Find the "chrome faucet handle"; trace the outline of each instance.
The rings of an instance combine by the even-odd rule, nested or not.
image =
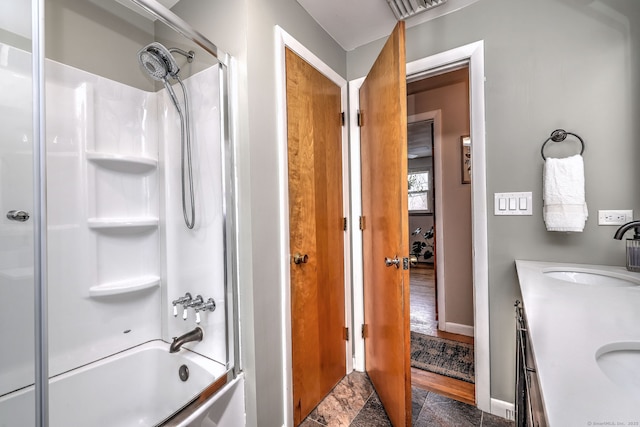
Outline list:
[[[196,315],[196,323],[199,324],[201,320],[200,315],[200,311],[214,311],[216,308],[216,304],[212,297],[207,300],[207,301],[200,304],[194,307],[194,308]]]
[[[177,318],[177,305],[180,304],[184,305],[191,301],[192,297],[190,293],[188,291],[184,296],[172,301],[173,311],[173,316]]]
[[[190,307],[194,308],[195,307],[203,303],[203,299],[201,295],[197,295],[197,296],[189,301],[184,305],[183,320],[187,320],[187,308]]]

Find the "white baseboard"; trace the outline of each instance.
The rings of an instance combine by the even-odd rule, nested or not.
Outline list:
[[[512,421],[515,420],[515,405],[511,403],[500,400],[495,399],[491,398],[491,414],[502,417]]]
[[[451,333],[474,337],[474,327],[472,326],[459,324],[455,323],[447,322],[446,321],[444,331]]]

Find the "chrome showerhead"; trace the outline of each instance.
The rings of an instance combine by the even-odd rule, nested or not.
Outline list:
[[[178,74],[180,70],[174,58],[166,47],[159,43],[154,42],[141,49],[138,53],[139,61],[144,70],[155,80],[160,81],[167,79],[170,76],[175,78]]]
[[[179,80],[178,74],[180,70],[174,58],[166,47],[159,43],[154,42],[141,49],[138,53],[138,58],[141,66],[151,78],[158,81],[162,81],[169,94],[174,105],[180,114],[182,113],[177,97],[168,80],[169,76]]]

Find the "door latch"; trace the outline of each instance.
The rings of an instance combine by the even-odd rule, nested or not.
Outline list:
[[[23,210],[12,210],[8,212],[7,211],[6,217],[10,220],[14,221],[23,222],[27,221],[30,217],[29,213]]]

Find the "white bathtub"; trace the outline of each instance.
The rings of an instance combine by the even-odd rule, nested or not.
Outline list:
[[[50,427],[69,427],[74,426],[101,427],[154,426],[167,418],[195,397],[210,384],[225,374],[225,366],[190,351],[182,350],[178,353],[170,354],[168,343],[158,340],[143,344],[109,357],[51,378],[49,389]],[[35,425],[34,404],[34,390],[31,386],[0,397],[0,427],[22,427]],[[181,381],[178,370],[182,364],[189,368],[189,377],[187,381]]]

